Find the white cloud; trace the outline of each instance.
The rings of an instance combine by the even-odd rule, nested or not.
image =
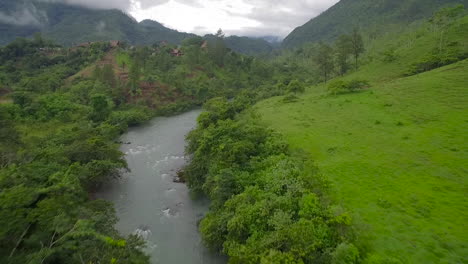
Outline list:
[[[227,35],[266,36],[279,36],[284,37],[296,27],[301,25],[322,12],[340,0],[208,0],[37,0],[45,2],[56,2],[100,9],[108,9],[117,8],[129,13],[138,20],[150,19],[158,21],[168,27],[182,31],[199,34],[214,33],[218,28],[222,28]],[[37,16],[26,12],[14,14],[5,14],[0,11],[0,21],[17,24],[38,24]]]
[[[296,27],[301,25],[322,12],[340,0],[292,0],[288,1],[280,0],[174,0],[156,1],[159,3],[151,5],[151,1],[145,0],[139,0],[139,2],[130,12],[137,20],[152,19],[162,23],[169,27],[174,28],[180,31],[186,31],[199,34],[214,33],[218,28],[222,28],[229,36],[231,34],[253,36],[264,36],[271,35],[284,37]]]
[[[23,5],[18,5],[16,10],[10,13],[5,13],[0,10],[0,22],[3,23],[23,26],[28,25],[32,25],[39,26],[42,22],[47,20],[47,16],[46,16],[45,12],[36,9],[35,6],[27,3]]]

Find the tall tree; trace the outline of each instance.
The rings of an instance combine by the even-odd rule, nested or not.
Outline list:
[[[435,13],[434,15],[429,21],[432,25],[434,29],[439,31],[439,52],[441,53],[444,47],[444,37],[445,29],[457,18],[464,12],[464,6],[462,5],[455,5],[457,6],[444,8]]]
[[[365,51],[363,39],[361,34],[358,29],[355,28],[350,36],[350,40],[352,53],[354,57],[355,61],[355,69],[359,68],[358,67],[358,60],[360,55]]]
[[[323,77],[325,82],[327,82],[329,78],[329,76],[333,70],[334,69],[333,56],[333,50],[329,45],[324,43],[320,43],[319,46],[317,53],[314,58],[315,62],[318,66],[321,73]]]
[[[222,30],[220,29],[219,29],[216,34],[214,40],[210,42],[210,54],[214,62],[219,66],[223,65],[224,59],[224,57],[228,51],[224,40],[224,36],[225,36]]]
[[[338,69],[339,74],[342,75],[344,74],[348,71],[349,67],[348,57],[352,54],[352,50],[350,36],[348,35],[341,35],[338,39],[335,44],[336,56],[336,61]]]

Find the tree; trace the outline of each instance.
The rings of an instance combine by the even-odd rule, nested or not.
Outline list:
[[[213,60],[218,66],[222,66],[224,61],[224,57],[228,51],[224,40],[224,36],[225,36],[222,30],[220,28],[215,35],[215,39],[211,41],[209,47],[209,52]]]
[[[133,95],[135,93],[139,87],[139,84],[141,76],[141,67],[139,61],[140,60],[135,60],[135,62],[130,65],[129,75],[129,79],[128,84]]]
[[[108,101],[106,96],[104,95],[96,95],[91,98],[91,105],[93,109],[91,115],[91,119],[96,122],[102,121],[106,119],[109,115],[111,110],[111,108]]]
[[[360,55],[365,51],[363,39],[358,29],[354,29],[351,35],[350,36],[351,50],[355,60],[355,68],[357,71],[358,65],[358,60]]]
[[[450,25],[457,18],[462,14],[464,10],[464,6],[460,4],[453,7],[451,7],[443,8],[434,14],[434,15],[429,21],[433,26],[434,28],[439,30],[439,51],[441,54],[443,49],[444,43],[444,35],[446,27]]]
[[[335,44],[336,56],[336,60],[339,74],[342,75],[346,73],[348,71],[349,67],[348,58],[352,52],[351,40],[349,35],[341,35],[338,39]]]
[[[302,93],[306,90],[305,89],[302,83],[297,80],[294,80],[290,82],[288,86],[288,91],[292,93]]]
[[[319,47],[317,53],[315,56],[315,61],[318,66],[321,73],[326,83],[328,79],[331,72],[333,71],[334,67],[333,59],[332,55],[333,53],[333,49],[328,45],[320,42]]]
[[[18,132],[14,126],[11,115],[7,111],[7,110],[0,106],[0,168],[5,165],[9,164],[10,161],[12,161],[15,154],[15,151],[20,142],[20,138]]]

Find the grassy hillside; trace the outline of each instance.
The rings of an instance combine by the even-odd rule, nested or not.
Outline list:
[[[341,0],[340,2],[323,13],[305,24],[297,28],[287,36],[283,42],[283,46],[287,48],[296,47],[308,42],[316,42],[323,41],[328,42],[337,39],[340,35],[349,33],[355,27],[361,28],[370,33],[376,35],[380,35],[389,29],[406,27],[409,23],[429,16],[441,7],[446,5],[463,4],[468,7],[468,0],[366,0]]]
[[[408,77],[404,76],[414,63],[421,62],[437,45],[437,36],[425,30],[412,31],[400,36],[388,36],[375,42],[368,49],[366,64],[358,71],[347,75],[343,79],[368,79],[372,87],[363,91],[335,96],[329,95],[326,85],[311,86],[297,102],[286,103],[281,96],[258,103],[255,107],[265,123],[284,134],[291,146],[307,151],[322,173],[332,184],[330,195],[331,199],[340,203],[353,214],[355,225],[358,231],[361,250],[369,252],[365,258],[367,263],[462,263],[467,261],[468,251],[466,247],[467,240],[464,224],[468,221],[466,193],[467,179],[468,142],[466,137],[468,108],[468,59],[439,69]],[[450,40],[459,43],[466,51],[468,20],[466,16],[453,26],[447,35]],[[382,62],[382,52],[394,47],[396,59],[392,62]]]

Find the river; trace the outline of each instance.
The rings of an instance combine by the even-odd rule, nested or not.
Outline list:
[[[137,233],[147,240],[146,253],[151,256],[152,263],[171,264],[217,264],[226,262],[224,258],[211,253],[203,246],[197,227],[197,223],[208,210],[208,201],[190,199],[188,187],[184,184],[172,182],[176,173],[187,162],[184,156],[185,140],[185,135],[194,128],[200,111],[196,110],[177,116],[156,118],[147,125],[131,129],[121,139],[125,144],[120,147],[125,154],[130,172],[124,173],[120,179],[113,181],[97,194],[98,197],[114,203],[119,221],[116,227],[123,235]]]

